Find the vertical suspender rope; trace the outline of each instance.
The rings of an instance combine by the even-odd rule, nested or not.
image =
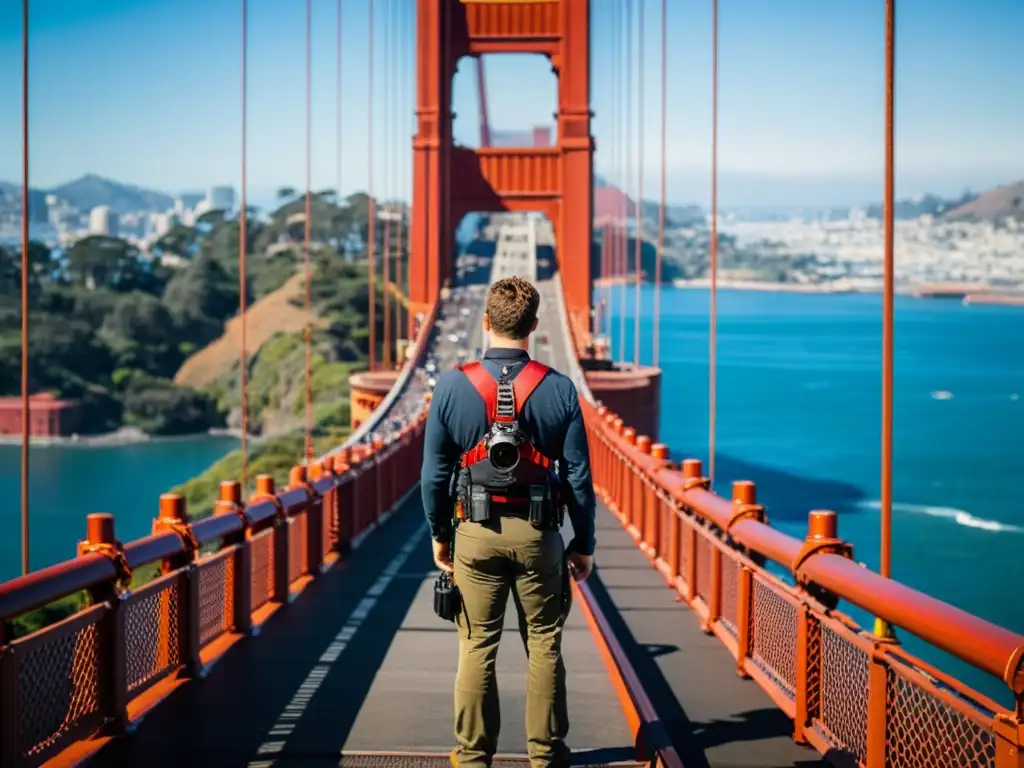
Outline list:
[[[895,41],[895,0],[886,0],[885,96],[885,140],[884,237],[882,354],[881,453],[881,499],[880,573],[887,578],[891,575],[892,454],[893,420],[894,317],[894,79]]]
[[[369,0],[368,9],[368,73],[367,77],[368,111],[367,155],[368,169],[367,192],[368,215],[367,244],[367,262],[369,305],[368,310],[369,334],[369,367],[371,371],[376,370],[376,301],[375,278],[375,231],[376,205],[373,194],[373,122],[374,104],[373,77],[374,55],[374,0]]]
[[[637,198],[634,219],[634,260],[635,266],[634,321],[634,366],[640,366],[641,330],[641,300],[642,256],[644,210],[643,184],[644,180],[643,166],[644,158],[644,52],[645,48],[643,38],[645,5],[647,0],[637,0],[637,122]]]
[[[342,148],[341,113],[341,97],[342,93],[341,82],[341,49],[342,45],[341,34],[342,27],[341,22],[341,16],[342,0],[338,0],[338,25],[336,47],[338,61],[335,76],[335,126],[337,147],[335,151],[337,155],[338,167],[338,180],[335,185],[336,189],[335,201],[341,209],[342,158],[341,153]],[[344,236],[340,242],[343,252],[346,251]],[[348,232],[339,232],[343,236]]]
[[[22,36],[22,201],[21,256],[21,424],[22,431],[21,454],[21,555],[23,576],[30,571],[30,539],[29,500],[31,411],[29,393],[29,272],[30,268],[29,253],[30,243],[29,218],[29,0],[22,0],[23,25]]]
[[[397,210],[395,256],[394,261],[394,280],[397,291],[394,306],[393,330],[396,340],[396,367],[401,369],[403,362],[398,353],[398,339],[403,335],[402,312],[403,303],[397,296],[408,296],[404,290],[403,269],[403,232],[405,216],[404,192],[401,181],[405,168],[402,160],[406,155],[400,120],[395,120],[396,140],[396,206]],[[399,51],[397,70],[397,86],[396,90],[398,115],[405,115],[409,105],[406,98],[407,74],[405,67],[406,46],[401,42],[405,17],[405,0],[398,0],[398,12],[396,20],[395,41]]]
[[[311,0],[306,0],[306,183],[304,253],[305,284],[304,307],[306,315],[305,342],[305,417],[306,423],[305,456],[307,463],[312,462],[314,456],[312,435],[313,423],[311,376],[311,341],[312,329],[311,284],[312,277],[311,260],[311,230],[312,202],[311,177],[311,69]]]
[[[662,0],[661,11],[661,116],[660,153],[661,157],[659,215],[654,287],[653,314],[653,367],[659,367],[660,322],[660,299],[662,275],[662,266],[666,212],[666,171],[667,85],[667,0]]]
[[[618,36],[621,25],[617,22],[621,7],[617,4],[613,6],[609,26],[611,30],[611,54],[609,58],[610,111],[608,124],[609,134],[609,155],[608,174],[609,192],[613,193],[618,190],[617,173],[619,146],[619,133],[618,129],[621,109],[619,96],[618,67],[619,45]],[[608,360],[614,360],[613,323],[614,281],[618,266],[617,262],[618,246],[618,215],[619,203],[617,194],[609,194],[608,201],[607,225],[608,229],[608,269],[605,285],[605,295],[607,303],[605,324],[608,343]]]
[[[717,184],[718,89],[718,0],[713,0],[712,81],[712,170],[710,258],[710,317],[709,340],[709,403],[708,476],[713,483],[715,471],[716,394],[717,344],[717,200],[718,193]]]
[[[241,180],[238,251],[240,344],[239,359],[241,420],[240,429],[241,472],[240,477],[243,498],[247,498],[248,490],[247,478],[248,468],[247,440],[248,436],[248,369],[247,328],[247,142],[247,34],[248,0],[241,0]]]
[[[623,154],[623,191],[622,250],[620,254],[620,262],[622,267],[620,290],[620,334],[619,363],[625,363],[626,337],[626,312],[627,294],[626,285],[628,278],[628,263],[630,190],[632,176],[630,172],[631,160],[631,124],[630,113],[632,108],[631,69],[631,47],[630,31],[632,24],[632,0],[624,0],[625,22],[622,26],[625,43],[623,59],[625,72],[624,79],[624,98],[623,115],[624,131]]]
[[[391,367],[390,318],[390,274],[389,263],[391,255],[391,208],[390,201],[393,197],[392,180],[392,126],[391,105],[392,85],[391,36],[390,31],[392,20],[393,0],[387,0],[384,10],[383,38],[383,121],[384,125],[383,146],[383,194],[385,218],[383,224],[382,277],[383,295],[383,333],[382,366],[386,371]]]

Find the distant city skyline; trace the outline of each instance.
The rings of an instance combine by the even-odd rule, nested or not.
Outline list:
[[[47,189],[88,172],[173,195],[224,185],[240,188],[240,4],[234,0],[90,0],[36,0],[31,21],[31,183]],[[720,201],[723,206],[861,205],[882,198],[883,3],[833,2],[722,0],[720,7]],[[908,198],[928,191],[949,196],[1024,179],[1024,156],[1019,147],[1024,104],[1018,93],[1024,5],[1016,0],[901,0],[897,22],[897,195]],[[280,186],[305,187],[305,18],[302,3],[287,10],[268,0],[251,0],[249,40],[249,197],[256,202]],[[710,3],[670,4],[668,197],[672,203],[708,203],[710,170]],[[406,77],[404,107],[384,100],[387,9],[392,7],[402,49],[391,43],[394,64],[411,73],[413,0],[375,0],[375,194],[408,197],[411,175],[413,79]],[[367,188],[367,3],[345,3],[343,48],[342,195]],[[504,57],[486,59],[491,124],[505,131],[553,123],[557,82],[541,57]],[[313,0],[313,189],[337,186],[335,0]],[[592,4],[595,171],[636,195],[636,170],[627,185],[620,155],[614,151],[624,126],[614,125],[611,31],[625,26],[612,4]],[[660,1],[645,1],[644,196],[659,196]],[[21,33],[20,2],[0,6],[0,101],[20,104]],[[475,76],[465,60],[455,83],[456,138],[475,145],[478,128]],[[0,116],[0,181],[20,179],[20,109],[7,109]]]

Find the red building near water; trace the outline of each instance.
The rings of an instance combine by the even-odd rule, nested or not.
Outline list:
[[[30,397],[30,435],[37,437],[54,437],[72,434],[77,426],[78,403],[74,401],[57,400],[51,393],[39,393]],[[0,397],[0,435],[20,435],[22,430],[21,398],[16,396]]]

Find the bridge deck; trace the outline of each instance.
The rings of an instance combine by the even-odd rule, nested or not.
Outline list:
[[[298,600],[266,622],[260,637],[237,644],[214,667],[205,680],[184,685],[146,717],[132,735],[110,743],[92,763],[101,766],[238,765],[338,765],[342,753],[379,752],[448,753],[453,746],[453,686],[458,657],[455,629],[432,614],[433,566],[418,498],[414,497],[343,564],[312,583]],[[629,762],[633,757],[633,740],[599,650],[578,607],[572,612],[564,637],[570,695],[570,742],[580,763]],[[511,603],[498,667],[502,710],[501,752],[517,756],[525,752],[524,722],[526,662]]]
[[[797,745],[792,739],[793,724],[754,682],[737,677],[735,661],[718,639],[704,634],[695,614],[680,603],[613,514],[601,506],[597,521],[597,576],[594,593],[674,743],[687,768],[807,768],[827,765],[814,750]]]

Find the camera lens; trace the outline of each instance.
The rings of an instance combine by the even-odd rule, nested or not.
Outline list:
[[[519,458],[519,450],[513,441],[502,441],[492,444],[489,454],[490,461],[495,468],[504,471],[508,471],[514,468],[518,464]]]

